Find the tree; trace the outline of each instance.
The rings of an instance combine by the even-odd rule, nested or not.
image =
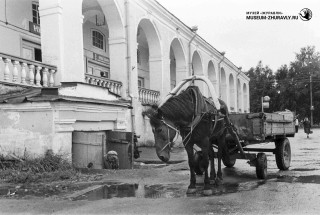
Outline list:
[[[310,118],[311,113],[310,108],[310,77],[311,75],[313,80],[312,83],[313,103],[314,108],[314,123],[320,123],[320,56],[319,52],[316,52],[314,46],[308,46],[300,49],[300,53],[297,53],[295,61],[291,62],[290,67],[291,67],[290,71],[291,75],[294,79],[296,87],[296,104],[297,102],[296,113],[303,117],[307,116]]]
[[[251,112],[261,112],[261,97],[267,96],[272,97],[274,97],[276,93],[274,85],[275,85],[275,77],[273,74],[272,70],[267,66],[263,67],[262,61],[259,61],[259,62],[255,68],[251,67],[247,73],[246,71],[246,75],[250,78],[250,108]],[[272,110],[272,107],[269,108]]]
[[[270,68],[263,66],[261,60],[255,68],[251,68],[246,74],[250,79],[250,108],[252,112],[261,112],[261,97],[268,95],[271,98],[269,112],[281,111],[288,109],[297,113],[302,119],[306,116],[310,118],[310,77],[312,77],[312,95],[314,110],[313,115],[314,123],[319,124],[320,122],[320,56],[319,52],[316,52],[314,46],[308,46],[300,49],[300,53],[296,53],[296,59],[290,63],[290,66],[282,65],[274,74]]]

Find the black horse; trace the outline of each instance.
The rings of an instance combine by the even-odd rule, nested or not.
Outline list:
[[[227,129],[230,124],[227,105],[220,99],[221,109],[217,110],[213,103],[208,99],[202,96],[197,86],[189,86],[188,88],[177,95],[170,98],[160,107],[154,106],[143,112],[150,118],[150,122],[155,139],[155,144],[157,156],[164,162],[168,162],[170,158],[170,151],[176,135],[180,133],[188,156],[188,161],[190,169],[190,184],[186,193],[190,194],[196,192],[196,181],[194,155],[194,144],[201,148],[203,157],[201,161],[201,165],[204,170],[204,195],[211,195],[212,191],[210,188],[210,181],[220,182],[222,179],[221,162],[223,150],[226,150],[225,139]],[[218,145],[218,167],[217,176],[214,167],[214,152],[211,144]],[[208,175],[209,158],[211,163],[210,179]]]

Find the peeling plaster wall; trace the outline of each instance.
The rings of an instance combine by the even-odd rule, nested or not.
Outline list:
[[[11,153],[20,156],[28,155],[32,157],[43,154],[49,149],[52,149],[55,153],[64,152],[64,148],[61,143],[53,141],[54,137],[52,123],[53,125],[52,111],[47,107],[29,104],[28,105],[22,104],[15,104],[13,105],[0,105],[6,107],[6,109],[0,108],[0,154],[6,155]]]
[[[127,124],[126,117],[130,116],[129,112],[127,108],[118,106],[87,103],[71,102],[36,102],[34,103],[10,104],[0,104],[0,154],[5,156],[11,154],[18,156],[26,156],[35,157],[44,155],[45,152],[50,149],[55,153],[66,156],[71,162],[72,150],[72,131],[100,131],[115,130],[130,131],[131,126]]]

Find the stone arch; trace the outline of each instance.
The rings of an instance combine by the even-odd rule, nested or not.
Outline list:
[[[248,111],[248,88],[246,83],[244,83],[243,86],[243,108],[245,113],[249,112]]]
[[[82,0],[82,15],[84,16],[82,28],[83,30],[83,42],[84,46],[85,70],[87,74],[97,76],[101,79],[102,78],[117,80],[122,82],[125,87],[127,84],[126,79],[123,78],[126,73],[121,73],[117,71],[125,71],[125,52],[126,48],[125,37],[125,31],[123,17],[119,8],[115,0]],[[100,32],[103,38],[97,43],[94,33],[96,32]],[[98,82],[103,85],[105,82],[101,80]],[[101,43],[101,48],[96,45]]]
[[[162,55],[160,39],[159,35],[153,22],[146,18],[140,19],[137,29],[137,41],[138,45],[137,56],[138,80],[138,83],[144,82],[143,86],[140,84],[140,87],[151,89],[155,90],[162,91]]]
[[[230,73],[229,78],[229,98],[228,96],[229,102],[229,109],[233,112],[237,111],[236,110],[235,108],[236,103],[235,88],[235,81],[234,77],[232,73]]]
[[[185,78],[187,77],[187,71],[185,54],[183,48],[181,41],[177,38],[174,38],[171,43],[170,48],[170,77],[171,89],[179,82]]]
[[[217,82],[217,76],[214,65],[212,60],[210,60],[208,64],[208,77],[211,82],[212,83],[214,87],[216,92],[218,92],[217,85],[218,87]]]
[[[227,99],[227,82],[226,73],[223,67],[221,67],[221,76],[220,74],[221,80],[220,84],[221,86],[221,91],[220,95],[222,100],[227,103],[228,102]],[[228,103],[227,105],[229,105]]]
[[[192,69],[191,67],[192,74],[197,75],[204,75],[203,69],[201,56],[200,55],[198,51],[194,51],[192,58]],[[202,81],[197,81],[196,80],[195,85],[199,87],[200,91],[205,95],[204,84]]]
[[[192,73],[195,75],[203,75],[203,70],[202,61],[200,55],[198,51],[194,51],[192,58]]]

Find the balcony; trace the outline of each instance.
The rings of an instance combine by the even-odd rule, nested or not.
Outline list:
[[[94,75],[89,74],[85,74],[85,82],[92,85],[100,86],[104,88],[108,88],[110,92],[114,93],[115,94],[120,96],[121,94],[122,82],[117,81],[109,79],[103,77],[99,77]]]
[[[139,101],[144,105],[149,105],[156,104],[160,99],[160,93],[161,92],[139,87]]]
[[[41,62],[29,60],[14,56],[8,55],[0,52],[0,81],[7,83],[15,84],[19,85],[37,87],[51,87],[55,86],[54,77],[57,70],[57,67],[41,63]]]

